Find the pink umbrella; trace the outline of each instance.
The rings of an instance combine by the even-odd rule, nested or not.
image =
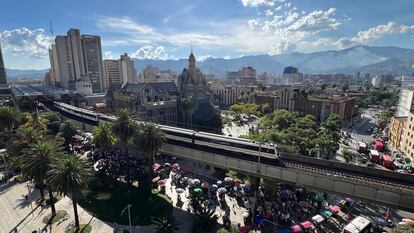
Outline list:
[[[153,166],[154,169],[157,170],[159,169],[161,165],[157,163],[156,162]]]
[[[340,211],[340,207],[336,205],[335,205],[330,208],[331,212],[336,213],[338,213]]]
[[[239,184],[241,183],[240,179],[236,179],[235,178],[234,183]]]
[[[295,232],[301,232],[302,230],[300,226],[299,225],[295,225],[291,227],[292,231]]]
[[[406,218],[405,218],[401,220],[403,221],[401,222],[405,222],[406,224],[413,225],[414,224],[414,220]]]
[[[158,183],[158,185],[165,185],[166,184],[166,180],[159,180]]]
[[[302,222],[301,224],[305,229],[312,228],[314,227],[312,223],[309,221],[304,221],[306,222]]]

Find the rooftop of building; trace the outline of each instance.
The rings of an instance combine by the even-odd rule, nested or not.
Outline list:
[[[43,86],[27,85],[12,85],[11,87],[10,85],[11,92],[16,96],[28,96],[49,95],[56,95],[71,94],[75,94],[75,92],[60,88],[54,87]]]

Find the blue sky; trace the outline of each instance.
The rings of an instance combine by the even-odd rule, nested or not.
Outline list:
[[[47,1],[8,0],[2,2],[2,12],[0,16],[0,36],[6,68],[32,69],[49,68],[49,62],[47,49],[53,40],[49,27],[49,20],[53,23],[54,35],[64,35],[69,28],[80,28],[82,34],[96,34],[102,37],[103,52],[106,58],[116,58],[122,53],[127,52],[136,59],[148,58],[157,59],[175,59],[187,57],[192,46],[198,61],[210,56],[228,58],[254,54],[277,54],[295,52],[310,52],[345,48],[360,44],[379,46],[390,45],[414,49],[414,0],[345,0],[341,1],[327,0],[150,0],[134,0],[112,1],[95,0]]]

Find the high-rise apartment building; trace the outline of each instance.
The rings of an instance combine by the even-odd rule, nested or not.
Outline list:
[[[133,61],[130,58],[126,52],[125,54],[121,55],[119,60],[113,60],[115,59],[108,60],[104,60],[104,72],[105,88],[107,88],[112,84],[122,84],[131,83],[129,84],[137,83],[137,76]]]
[[[408,116],[410,112],[414,111],[414,89],[412,86],[411,88],[405,89],[401,89],[400,94],[399,100],[397,108],[396,115],[398,117],[404,117]]]
[[[256,70],[250,66],[244,66],[239,72],[239,76],[241,85],[255,85],[256,83]]]
[[[73,90],[84,92],[83,94],[89,93],[90,88],[94,93],[103,92],[103,68],[101,44],[101,40],[99,36],[91,35],[81,35],[79,29],[70,29],[65,36],[56,36],[55,40],[55,44],[52,45],[49,52],[51,67],[51,80],[53,80],[57,86]],[[83,90],[78,90],[77,88],[81,88]]]
[[[5,68],[2,54],[1,45],[0,46],[0,87],[5,86],[7,86],[7,80]]]

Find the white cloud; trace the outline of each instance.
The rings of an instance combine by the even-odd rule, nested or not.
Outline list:
[[[197,56],[196,60],[202,62],[206,61],[207,60],[218,58],[218,57],[211,55],[200,55],[202,56]]]
[[[115,57],[112,53],[112,51],[104,51],[104,57],[103,55],[104,59],[115,59]]]
[[[251,7],[266,6],[273,6],[275,5],[275,1],[273,0],[241,0],[242,5],[246,7],[251,6]]]
[[[268,16],[272,16],[273,15],[273,11],[269,9],[265,11],[265,15]]]
[[[342,24],[339,20],[333,17],[335,13],[336,9],[335,8],[331,8],[326,11],[318,10],[310,13],[302,17],[295,22],[289,26],[287,30],[292,31],[305,31],[310,32],[317,33],[321,31],[335,30]]]
[[[386,24],[379,25],[368,29],[368,30],[358,32],[357,35],[351,38],[341,38],[334,43],[340,48],[344,48],[352,46],[359,44],[364,44],[381,38],[386,35],[399,33],[400,34],[414,32],[414,25],[405,25],[403,24],[399,25],[396,23],[391,21]]]
[[[40,29],[32,30],[23,27],[15,29],[9,31],[7,30],[0,32],[0,41],[5,51],[9,51],[14,54],[19,55],[29,55],[36,58],[44,59],[48,58],[48,49],[53,40],[52,37],[49,37],[44,34],[44,29]]]
[[[255,27],[259,25],[259,20],[257,19],[250,19],[252,20],[248,20],[248,25],[250,29],[254,29]]]
[[[168,55],[165,51],[165,48],[162,46],[155,47],[153,46],[147,45],[145,46],[140,48],[135,52],[131,54],[131,57],[137,59],[144,59],[159,60],[163,60],[168,59]]]

